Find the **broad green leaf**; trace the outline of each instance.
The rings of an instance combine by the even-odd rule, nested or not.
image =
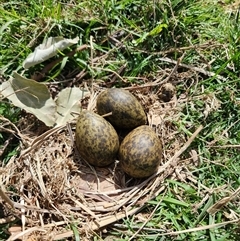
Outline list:
[[[156,36],[164,29],[162,28],[167,28],[167,24],[160,24],[158,25],[153,29],[149,32],[144,32],[141,37],[136,40],[133,40],[133,43],[135,46],[143,42],[150,36]]]
[[[4,97],[9,99],[14,105],[23,109],[27,112],[31,113],[36,116],[39,120],[43,121],[47,126],[53,126],[55,122],[55,117],[56,105],[49,92],[45,84],[39,83],[31,79],[28,79],[14,72],[14,78],[8,81],[2,83],[1,88],[1,93]]]
[[[161,31],[162,33],[163,28],[167,28],[168,27],[167,24],[160,24],[158,25],[153,29],[149,32],[149,36],[155,36],[158,35]]]
[[[190,186],[184,183],[179,182],[174,180],[168,180],[168,182],[179,186],[183,188],[184,190],[185,188],[185,191],[192,194],[196,193],[195,189],[194,189]]]
[[[147,32],[143,33],[141,37],[136,40],[134,40],[132,41],[135,46],[136,46],[146,40],[149,35],[149,33],[145,33]]]
[[[23,63],[23,67],[26,69],[30,68],[30,67],[45,61],[46,60],[56,55],[58,52],[63,50],[70,46],[75,44],[78,42],[79,38],[77,37],[73,39],[66,39],[62,37],[51,37],[47,39],[43,42],[43,43],[36,47],[34,52],[29,55],[24,61]]]
[[[70,121],[75,117],[76,117],[76,113],[80,113],[81,107],[80,103],[82,98],[83,98],[90,93],[74,86],[73,88],[66,88],[61,91],[58,95],[56,99],[57,110],[56,113],[56,125],[58,126],[63,125]]]
[[[189,207],[188,206],[190,205],[182,201],[180,201],[176,199],[169,197],[165,197],[162,199],[163,201],[164,202],[172,204],[179,206]]]

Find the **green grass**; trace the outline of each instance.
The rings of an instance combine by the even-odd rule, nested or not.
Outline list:
[[[156,79],[156,73],[162,69],[173,68],[173,65],[159,61],[159,57],[168,57],[176,60],[184,54],[183,63],[202,68],[207,64],[210,71],[226,78],[222,80],[197,73],[199,81],[192,83],[190,79],[179,80],[176,85],[178,97],[184,93],[188,94],[189,102],[185,105],[176,125],[181,132],[188,136],[201,124],[205,127],[200,134],[190,146],[188,150],[196,150],[199,155],[199,165],[195,167],[188,167],[196,183],[183,183],[166,180],[167,190],[164,196],[160,195],[146,206],[142,212],[143,217],[148,217],[153,210],[158,205],[152,217],[146,224],[138,235],[138,240],[207,240],[211,241],[238,240],[239,230],[238,224],[230,224],[222,227],[183,233],[176,236],[169,235],[157,237],[161,230],[165,232],[174,232],[231,220],[230,214],[239,217],[239,198],[235,198],[213,215],[208,213],[207,209],[221,198],[228,196],[240,186],[240,164],[239,160],[240,126],[240,83],[239,79],[240,71],[240,26],[239,11],[231,8],[232,1],[176,0],[172,1],[108,0],[97,1],[93,0],[85,1],[75,1],[71,4],[66,1],[35,1],[3,1],[0,7],[0,62],[0,73],[3,79],[7,79],[11,76],[13,71],[23,72],[22,62],[30,52],[48,36],[63,36],[67,38],[80,37],[80,44],[93,44],[95,51],[84,50],[67,59],[65,67],[61,70],[61,63],[57,64],[42,81],[62,80],[66,76],[75,77],[70,74],[75,70],[80,71],[85,70],[86,74],[84,79],[102,80],[107,83],[111,81],[114,72],[118,72],[121,67],[125,66],[120,75],[129,82],[125,83],[118,79],[113,84],[118,87],[123,87],[136,83],[140,84],[147,80],[151,81]],[[116,240],[127,240],[142,226],[143,222],[137,215],[123,220],[107,228],[108,234],[114,236]],[[0,114],[17,125],[21,114],[20,110],[5,101],[0,103]],[[1,158],[6,162],[11,156],[16,154],[17,139],[13,139]],[[40,71],[45,65],[41,64],[24,72],[28,78],[36,71]],[[9,133],[0,132],[0,146],[9,138]],[[95,65],[90,57],[97,58],[104,57],[104,62],[100,65]],[[106,234],[99,233],[93,240],[101,240]],[[218,43],[218,47],[199,47],[207,42],[211,46]],[[189,159],[188,151],[180,159]],[[2,236],[0,226],[0,239],[4,240],[6,236]],[[179,49],[183,47],[191,47],[184,51]],[[210,105],[215,103],[219,103],[220,107]],[[179,68],[179,72],[187,70]],[[118,41],[124,45],[119,46]]]

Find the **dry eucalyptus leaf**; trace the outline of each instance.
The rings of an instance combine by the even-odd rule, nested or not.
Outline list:
[[[77,115],[73,113],[80,113],[81,107],[81,99],[82,99],[88,95],[89,95],[89,92],[76,87],[72,87],[74,88],[66,88],[61,91],[58,95],[56,99],[57,110],[56,113],[56,125],[59,126],[63,125],[72,120],[72,119]]]
[[[62,37],[51,37],[47,39],[43,42],[43,43],[36,47],[34,52],[30,54],[29,55],[24,61],[23,63],[23,67],[26,69],[45,61],[50,58],[56,55],[58,52],[63,50],[77,43],[79,39],[78,37],[77,37],[73,39],[66,39]]]
[[[47,126],[53,126],[55,122],[55,117],[56,105],[50,94],[46,85],[37,82],[31,79],[28,79],[14,72],[13,76],[14,78],[8,81],[2,83],[1,88],[1,93],[4,97],[9,99],[14,105],[23,109],[27,112],[31,113],[36,116],[39,120],[43,121]]]
[[[208,94],[207,94],[203,96],[203,100],[205,103],[205,108],[203,112],[203,113],[205,117],[205,120],[211,112],[218,110],[221,106],[221,101],[216,97],[214,93],[210,93]]]

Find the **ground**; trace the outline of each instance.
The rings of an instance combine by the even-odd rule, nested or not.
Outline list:
[[[81,160],[74,148],[75,119],[69,120],[69,124],[55,126],[45,122],[48,115],[37,115],[29,112],[26,106],[17,107],[1,86],[0,118],[1,196],[0,240],[13,240],[24,235],[26,240],[62,240],[66,239],[121,240],[238,240],[239,232],[239,185],[240,181],[239,148],[240,134],[239,55],[239,1],[182,1],[140,1],[136,0],[114,1],[34,1],[2,2],[0,8],[0,21],[2,26],[0,30],[0,81],[5,84],[16,72],[28,79],[37,80],[33,87],[36,99],[41,100],[38,90],[39,86],[49,94],[49,99],[55,100],[63,90],[73,92],[77,89],[85,90],[78,103],[84,109],[95,111],[96,98],[103,89],[115,87],[128,89],[143,106],[148,119],[148,125],[152,126],[163,144],[162,163],[156,175],[144,180],[137,180],[130,178],[123,173],[117,162],[106,168],[94,168]],[[66,39],[78,38],[77,42],[43,62],[27,69],[23,68],[23,62],[33,50],[47,38],[61,36]],[[72,116],[76,116],[74,103],[70,107]],[[24,96],[29,93],[25,89]]]

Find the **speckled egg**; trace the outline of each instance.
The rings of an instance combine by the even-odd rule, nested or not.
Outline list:
[[[159,166],[161,160],[162,150],[162,146],[160,141],[158,137],[151,127],[147,126],[148,125],[143,125],[138,127],[133,130],[125,137],[120,146],[119,153],[119,158],[122,169],[129,175],[136,178],[144,178],[150,176],[156,172]]]
[[[103,115],[112,112],[112,115],[107,116],[106,118],[115,128],[132,129],[138,126],[146,124],[147,118],[146,120],[146,115],[142,106],[138,100],[129,91],[121,89],[115,88],[111,88],[113,89],[108,89],[104,91],[98,96],[96,105],[98,114]]]
[[[78,150],[81,157],[86,161],[91,164],[95,166],[105,166],[111,164],[116,158],[117,153],[119,149],[119,139],[117,134],[115,130],[111,124],[102,117],[92,112],[83,110],[80,114],[77,121],[76,126],[76,136],[75,138],[76,142],[76,146]]]

